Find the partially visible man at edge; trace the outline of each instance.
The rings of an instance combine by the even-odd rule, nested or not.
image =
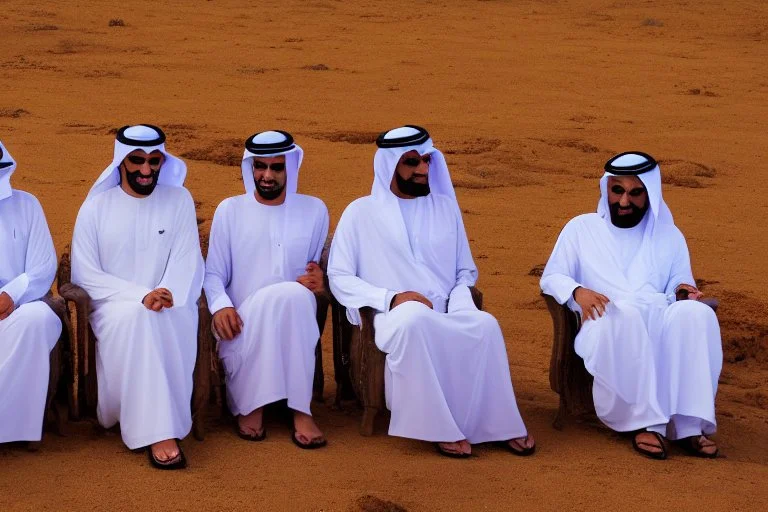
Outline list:
[[[667,438],[674,440],[689,453],[702,457],[715,458],[718,453],[717,445],[708,437],[715,432],[715,397],[722,364],[722,349],[718,321],[712,309],[698,300],[702,295],[695,286],[687,244],[662,196],[661,169],[650,155],[640,152],[627,152],[614,156],[605,165],[605,173],[600,181],[601,195],[596,213],[580,215],[570,221],[561,232],[541,279],[542,291],[581,314],[583,322],[575,341],[575,349],[594,379],[592,392],[597,415],[608,427],[621,432],[634,432],[633,445],[638,452],[655,459],[667,458]]]
[[[204,286],[213,318],[213,329],[219,339],[218,351],[226,371],[228,401],[231,412],[237,417],[237,434],[247,441],[261,441],[267,436],[263,423],[264,406],[285,398],[293,414],[292,441],[301,448],[310,449],[326,446],[326,439],[312,418],[310,409],[315,361],[315,350],[319,337],[316,295],[325,294],[324,275],[318,264],[329,228],[329,216],[324,203],[315,197],[297,193],[298,176],[304,152],[290,134],[282,131],[265,131],[252,136],[246,141],[241,170],[246,193],[226,199],[218,206],[212,223]]]
[[[186,459],[177,442],[191,430],[190,406],[198,324],[196,302],[200,295],[204,273],[193,200],[183,185],[187,171],[184,162],[167,152],[163,130],[151,125],[124,126],[117,132],[113,160],[96,181],[78,214],[72,245],[72,281],[86,290],[92,299],[90,322],[97,339],[98,420],[107,429],[119,422],[123,441],[130,450],[146,447],[151,464],[160,469],[179,469],[186,466]]]
[[[11,187],[10,179],[16,168],[15,161],[0,141],[0,443],[19,441],[37,441],[41,440],[49,376],[49,356],[61,333],[61,321],[41,299],[49,291],[56,272],[56,254],[42,207],[33,195]]]
[[[496,442],[515,455],[531,455],[535,449],[534,438],[529,434],[517,409],[503,335],[495,317],[476,308],[469,287],[474,285],[478,276],[443,153],[435,148],[425,128],[409,125],[380,134],[374,159],[374,181],[370,195],[353,201],[344,211],[334,235],[327,272],[333,294],[347,309],[349,321],[360,324],[359,308],[368,307],[375,309],[375,343],[386,355],[385,384],[387,407],[391,410],[390,435],[434,442],[442,456],[469,458],[473,443]]]

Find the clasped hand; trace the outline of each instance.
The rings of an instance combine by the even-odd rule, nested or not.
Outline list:
[[[142,302],[145,307],[153,311],[158,312],[165,308],[169,308],[173,307],[173,297],[170,291],[165,288],[159,288],[152,291],[143,298]]]
[[[324,273],[318,264],[314,262],[309,262],[305,269],[305,273],[299,276],[296,281],[304,286],[314,293],[317,294],[321,294],[325,292]]]
[[[0,295],[0,321],[5,319],[11,315],[15,309],[15,304],[13,300],[8,293],[2,292]]]
[[[675,291],[676,299],[679,300],[699,300],[704,294],[695,287],[691,285],[685,284],[680,284]]]
[[[396,294],[393,298],[390,306],[390,310],[395,308],[404,302],[413,301],[419,302],[425,305],[431,309],[433,308],[432,302],[423,295],[417,292],[413,291],[408,291]]]
[[[582,323],[588,319],[595,320],[600,317],[605,313],[606,307],[610,300],[605,296],[590,289],[582,287],[577,287],[573,294],[574,299],[578,304],[582,311]]]

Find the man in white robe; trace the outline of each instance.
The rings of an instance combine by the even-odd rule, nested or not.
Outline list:
[[[196,356],[197,304],[204,274],[193,199],[183,186],[187,165],[165,150],[165,136],[159,128],[148,125],[125,126],[118,131],[113,160],[96,181],[78,214],[72,244],[72,281],[86,290],[92,299],[90,322],[97,339],[96,354],[98,389],[97,415],[101,424],[108,428],[119,422],[123,441],[129,449],[146,447],[150,461],[156,468],[173,469],[185,467],[186,460],[176,440],[186,436],[192,427],[190,405]]]
[[[211,229],[204,286],[213,318],[213,330],[219,339],[218,352],[225,368],[228,400],[231,412],[237,417],[237,432],[242,439],[261,442],[266,436],[263,421],[264,406],[286,398],[294,417],[293,442],[302,448],[319,448],[327,442],[312,418],[310,408],[315,361],[315,349],[320,335],[316,319],[317,305],[315,295],[324,293],[324,275],[318,264],[329,227],[327,207],[318,198],[296,193],[303,152],[290,134],[280,131],[266,131],[254,135],[247,140],[241,167],[246,194],[227,198],[217,207]]]
[[[614,431],[636,432],[633,442],[635,449],[647,456],[663,460],[667,455],[666,438],[680,441],[680,445],[697,456],[716,457],[717,445],[706,436],[714,434],[716,425],[714,401],[722,362],[722,349],[718,321],[712,309],[697,299],[702,295],[695,287],[687,245],[662,197],[660,169],[655,160],[645,153],[631,152],[618,155],[608,161],[600,184],[601,196],[596,213],[585,214],[572,219],[561,232],[541,279],[542,291],[581,314],[583,323],[575,341],[575,351],[583,358],[586,369],[594,376],[593,397],[597,416]]]
[[[434,442],[442,455],[468,458],[473,443],[498,442],[517,455],[530,455],[535,449],[533,437],[529,435],[519,413],[513,391],[505,344],[499,325],[493,316],[475,308],[469,287],[475,285],[477,274],[445,160],[423,128],[409,125],[380,134],[374,162],[374,180],[371,195],[355,200],[345,209],[333,238],[328,271],[332,293],[347,309],[350,322],[360,324],[359,308],[370,307],[377,311],[374,322],[376,347],[386,353],[385,390],[387,407],[391,410],[390,435]]]
[[[19,441],[37,441],[41,440],[49,377],[49,356],[61,333],[61,321],[41,299],[49,291],[56,272],[56,255],[51,236],[41,205],[32,194],[11,188],[10,179],[16,168],[16,163],[0,141],[0,443]]]

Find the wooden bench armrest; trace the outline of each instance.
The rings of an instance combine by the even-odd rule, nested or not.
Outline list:
[[[59,295],[67,301],[71,301],[79,308],[86,310],[90,310],[91,299],[87,292],[84,289],[77,285],[72,283],[64,283],[59,288]]]

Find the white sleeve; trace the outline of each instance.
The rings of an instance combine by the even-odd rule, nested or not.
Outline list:
[[[328,235],[329,227],[329,214],[326,206],[322,202],[321,204],[322,208],[320,214],[316,220],[312,238],[312,247],[311,252],[313,253],[313,257],[312,261],[319,262],[322,255],[322,252]]]
[[[473,260],[469,243],[461,213],[457,205],[456,209],[457,221],[457,254],[456,285],[473,286],[476,284],[478,277],[478,270]]]
[[[329,258],[328,274],[331,291],[336,299],[345,307],[357,309],[364,307],[371,307],[380,311],[386,311],[390,308],[387,298],[393,296],[389,290],[371,285],[357,276],[358,267],[357,262],[357,257],[359,253],[359,234],[355,215],[360,213],[356,208],[352,212],[349,206],[343,214],[338,224],[334,235]]]
[[[148,288],[120,278],[103,271],[100,263],[97,226],[98,211],[93,199],[87,200],[80,208],[75,225],[72,244],[71,264],[72,282],[80,286],[88,293],[92,300],[118,300],[134,302],[141,302],[146,295],[152,291]]]
[[[21,305],[41,298],[49,291],[55,276],[57,266],[55,249],[42,207],[36,198],[32,197],[30,201],[22,206],[27,210],[23,213],[29,220],[29,233],[26,251],[25,268],[24,272],[0,288],[0,293],[5,292],[9,295],[17,307]]]
[[[210,230],[208,254],[205,265],[205,274],[204,287],[209,308],[212,314],[224,308],[235,307],[226,292],[226,288],[229,284],[232,272],[231,245],[229,233],[229,221],[227,204],[226,200],[217,207]]]
[[[677,249],[671,266],[669,279],[664,293],[668,295],[675,293],[676,288],[682,284],[687,284],[692,286],[696,286],[691,267],[689,251],[684,236],[678,232]]]
[[[574,290],[581,285],[574,279],[578,274],[578,266],[579,256],[576,248],[575,237],[575,228],[570,221],[561,232],[544,270],[540,283],[543,293],[553,296],[559,304],[564,304],[570,300]]]

